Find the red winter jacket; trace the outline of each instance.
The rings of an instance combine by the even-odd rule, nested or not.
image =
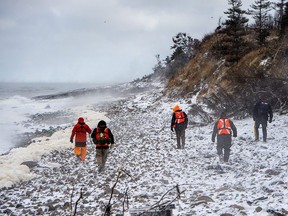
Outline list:
[[[86,138],[86,133],[91,134],[92,131],[88,125],[83,122],[78,122],[73,128],[70,138],[70,140],[74,140],[73,139],[76,134],[75,142],[86,142],[87,136]]]

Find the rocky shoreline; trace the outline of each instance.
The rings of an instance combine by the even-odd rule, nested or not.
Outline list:
[[[14,138],[15,142],[15,147],[26,147],[32,143],[35,142],[35,138],[46,137],[48,139],[56,132],[60,130],[64,130],[68,127],[71,127],[73,121],[74,122],[74,118],[73,114],[66,111],[58,111],[56,112],[49,112],[42,114],[37,113],[37,114],[30,116],[28,120],[22,123],[25,127],[29,128],[30,127],[34,128],[36,124],[37,125],[37,129],[33,132],[27,132],[19,134],[16,134]],[[9,152],[5,153],[8,154]]]
[[[173,215],[209,215],[213,216],[236,215],[251,215],[288,214],[286,205],[288,194],[287,184],[288,178],[286,170],[288,146],[287,141],[287,118],[275,116],[275,124],[279,126],[277,130],[269,126],[269,138],[267,143],[255,143],[251,134],[252,119],[235,120],[235,124],[239,129],[239,137],[233,143],[231,155],[231,162],[227,164],[218,164],[215,146],[210,144],[212,125],[200,126],[189,124],[186,135],[187,143],[184,150],[176,149],[175,136],[170,130],[171,107],[174,102],[167,99],[159,99],[159,92],[151,92],[143,94],[139,94],[118,102],[94,107],[95,112],[106,112],[109,119],[108,124],[114,134],[116,146],[111,150],[104,173],[98,173],[95,161],[95,149],[89,142],[86,162],[81,164],[73,152],[73,145],[65,143],[65,147],[42,156],[39,162],[27,164],[37,177],[28,181],[23,181],[13,186],[0,189],[0,213],[7,215],[71,215],[76,206],[76,201],[80,200],[76,210],[78,215],[103,215],[109,206],[112,215],[123,214],[127,215],[134,209],[158,209],[169,204],[174,204]],[[66,141],[71,132],[66,129],[57,131],[50,137],[55,143],[58,139]],[[190,104],[182,103],[189,112]],[[112,193],[112,205],[108,206]],[[190,115],[192,120],[199,117]],[[58,132],[62,137],[54,137]]]

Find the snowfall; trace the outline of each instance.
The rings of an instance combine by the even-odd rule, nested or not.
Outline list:
[[[146,84],[139,82],[139,88],[144,87],[149,90],[136,93],[123,98],[105,103],[83,104],[63,111],[75,114],[74,119],[65,127],[55,132],[52,136],[34,138],[30,145],[13,149],[0,157],[0,215],[107,215],[110,206],[110,215],[153,215],[158,215],[170,212],[174,215],[210,215],[214,216],[245,215],[288,215],[288,116],[274,113],[273,122],[268,125],[268,138],[266,143],[261,141],[255,142],[253,131],[253,119],[249,117],[242,119],[235,119],[231,117],[238,131],[238,137],[233,138],[229,163],[221,163],[216,153],[216,144],[211,142],[212,128],[218,116],[213,116],[214,122],[201,126],[201,116],[194,116],[189,113],[196,102],[196,98],[176,100],[162,96],[163,85],[159,83]],[[95,151],[94,146],[89,138],[87,157],[84,163],[80,163],[73,153],[73,145],[69,141],[72,128],[79,116],[83,116],[87,124],[93,129],[97,124],[99,120],[105,120],[115,137],[115,147],[111,149],[104,172],[99,173],[95,161]],[[170,129],[170,123],[172,115],[172,107],[177,104],[187,113],[190,122],[186,131],[186,144],[185,149],[176,149],[176,136]],[[204,104],[197,104],[201,107],[209,113]],[[126,84],[127,89],[133,84]],[[260,128],[260,139],[263,134]]]

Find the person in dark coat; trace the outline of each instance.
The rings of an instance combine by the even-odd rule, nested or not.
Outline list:
[[[181,109],[177,104],[173,109],[174,112],[173,113],[171,121],[171,131],[173,132],[175,128],[175,130],[177,142],[177,148],[180,149],[184,149],[185,143],[185,131],[187,128],[188,122],[188,118],[185,112],[181,110]],[[181,144],[182,142],[182,146]]]
[[[220,116],[220,118],[215,124],[213,130],[212,137],[212,141],[214,144],[216,135],[217,135],[217,153],[219,156],[220,161],[228,162],[230,154],[230,150],[232,141],[232,134],[233,136],[233,137],[237,137],[237,130],[234,124],[231,120],[226,117],[226,113],[222,112]],[[223,155],[223,149],[224,151],[224,158]]]
[[[262,98],[260,101],[255,104],[253,111],[253,120],[255,121],[254,126],[255,141],[259,141],[259,128],[260,124],[262,126],[263,140],[265,143],[267,140],[267,123],[268,119],[270,124],[271,123],[273,118],[273,114],[271,106],[266,100]]]
[[[109,148],[112,148],[114,144],[114,137],[111,131],[107,126],[105,121],[101,120],[93,131],[91,135],[92,140],[96,147],[96,162],[98,166],[98,170],[99,172],[103,171],[105,164],[106,163],[109,151]]]

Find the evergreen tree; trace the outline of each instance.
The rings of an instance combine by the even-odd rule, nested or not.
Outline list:
[[[240,61],[241,56],[245,51],[245,45],[243,37],[247,34],[246,33],[245,28],[246,24],[249,20],[245,17],[243,16],[248,13],[246,11],[241,9],[242,5],[242,1],[240,0],[228,0],[228,4],[232,6],[231,7],[227,9],[229,10],[223,13],[227,15],[227,19],[221,24],[224,26],[224,30],[220,31],[225,35],[224,39],[220,41],[222,54],[224,54],[227,62],[234,63],[238,63],[239,59]]]
[[[284,7],[284,11],[282,20],[281,25],[281,29],[283,29],[282,32],[283,30],[283,35],[286,33],[288,25],[288,2],[286,2]]]
[[[253,17],[255,21],[255,25],[257,34],[257,42],[258,40],[259,44],[264,44],[266,40],[266,39],[269,35],[269,27],[270,21],[269,23],[271,16],[270,17],[269,12],[272,8],[271,7],[271,2],[268,0],[256,0],[250,7],[252,8],[249,12]]]
[[[185,61],[184,62],[190,59],[194,54],[200,43],[201,42],[197,39],[194,39],[185,33],[178,33],[177,35],[172,38],[172,40],[174,44],[175,45],[171,46],[171,49],[174,50],[172,55],[171,57],[172,61],[174,59],[181,58]]]
[[[169,77],[173,76],[177,71],[178,69],[182,67],[193,57],[197,50],[200,44],[200,42],[198,39],[194,39],[185,33],[178,33],[176,36],[172,37],[173,45],[172,44],[171,48],[173,51],[171,57],[167,57],[166,60],[167,65],[166,72],[166,76]]]
[[[286,28],[288,24],[287,21],[287,12],[288,0],[279,0],[279,2],[274,3],[275,7],[275,8],[277,11],[277,15],[276,20],[277,24],[277,28],[281,37],[284,35],[285,31]]]

